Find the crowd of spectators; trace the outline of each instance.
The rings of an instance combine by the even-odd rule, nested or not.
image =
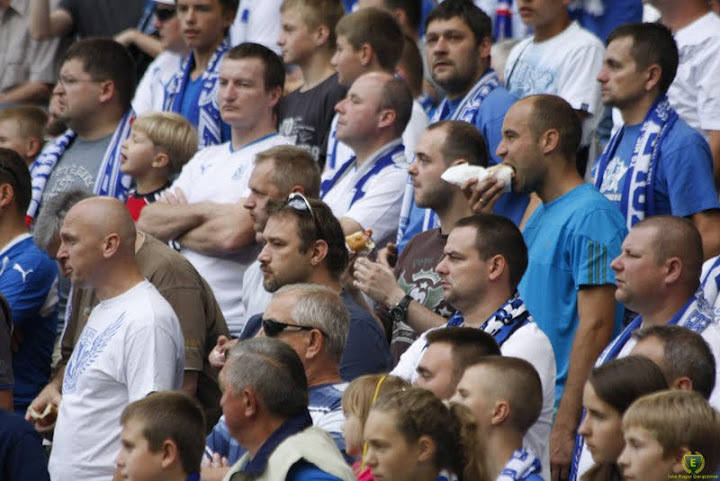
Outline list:
[[[704,0],[0,0],[0,479],[50,481],[356,481],[662,481],[720,474],[720,134],[720,1]]]

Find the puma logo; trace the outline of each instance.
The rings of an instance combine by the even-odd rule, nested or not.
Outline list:
[[[16,270],[21,273],[23,282],[25,284],[27,275],[33,271],[33,269],[28,270],[27,272],[23,270],[23,269],[19,264],[15,263],[13,266],[13,269]]]

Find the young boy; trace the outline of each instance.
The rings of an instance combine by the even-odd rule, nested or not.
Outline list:
[[[48,116],[40,107],[26,105],[21,105],[6,108],[0,111],[0,146],[16,151],[24,160],[29,168],[44,145],[44,130]]]
[[[340,0],[284,0],[280,8],[282,25],[278,41],[285,64],[293,64],[299,67],[302,73],[303,82],[299,89],[293,91],[283,99],[280,108],[279,121],[279,133],[294,140],[295,144],[308,150],[322,168],[325,162],[327,138],[334,112],[334,107],[345,95],[347,88],[338,84],[338,77],[330,61],[336,44],[335,27],[344,12]]]
[[[666,481],[673,475],[683,474],[698,475],[715,475],[720,461],[720,416],[698,392],[683,390],[670,390],[644,396],[635,401],[624,414],[622,423],[625,447],[617,461],[625,480]]]
[[[533,451],[523,447],[523,438],[531,426],[538,420],[542,407],[542,390],[540,378],[532,364],[522,359],[502,356],[488,356],[480,362],[467,368],[457,386],[456,392],[451,401],[463,404],[469,408],[478,425],[479,433],[485,440],[485,451],[482,455],[489,474],[489,479],[505,479],[499,475],[514,472],[514,479],[518,481],[542,481],[542,468],[540,460]]]
[[[200,464],[204,447],[205,420],[201,409],[187,396],[178,392],[153,392],[146,397],[128,405],[120,418],[123,429],[121,436],[121,449],[117,459],[117,468],[122,477],[130,481],[188,481],[199,480]]]
[[[238,9],[238,0],[176,0],[176,12],[184,41],[190,50],[189,56],[165,87],[163,109],[182,114],[198,129],[198,148],[219,144],[230,140],[230,127],[221,119],[218,98],[218,76],[220,61],[230,47],[225,37]]]
[[[180,172],[181,168],[195,153],[197,146],[197,134],[193,126],[181,115],[169,112],[149,112],[138,117],[133,124],[130,135],[122,144],[122,160],[120,171],[134,178],[135,186],[129,193],[126,204],[134,220],[137,220],[143,207],[159,198],[159,194],[170,185],[170,177]]]

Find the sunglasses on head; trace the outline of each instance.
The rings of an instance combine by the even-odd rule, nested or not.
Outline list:
[[[155,15],[158,20],[162,22],[169,20],[175,16],[176,11],[174,7],[169,7],[171,8],[166,7],[158,8],[156,5],[155,11]]]
[[[305,330],[311,330],[315,328],[310,326],[305,326],[285,323],[268,318],[269,319],[262,319],[262,325],[264,333],[268,337],[274,337],[278,335],[282,332],[286,330],[293,332]]]
[[[302,194],[297,192],[294,192],[289,195],[285,205],[295,210],[301,211],[305,211],[309,212],[312,219],[315,225],[316,229],[316,233],[319,237],[321,232],[317,219],[308,199]]]

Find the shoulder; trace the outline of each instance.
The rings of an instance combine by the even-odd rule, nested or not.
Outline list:
[[[342,479],[323,471],[311,463],[301,460],[293,465],[287,475],[286,481],[342,481]]]
[[[711,155],[707,142],[703,136],[695,129],[691,127],[679,117],[668,131],[662,146],[662,153],[681,153],[685,161],[693,161],[697,157],[686,155],[686,149],[690,148],[706,151],[707,155]]]
[[[567,29],[564,33],[565,36],[572,38],[572,43],[566,46],[571,49],[589,49],[604,51],[604,47],[601,41],[592,33],[578,24],[575,20]]]

